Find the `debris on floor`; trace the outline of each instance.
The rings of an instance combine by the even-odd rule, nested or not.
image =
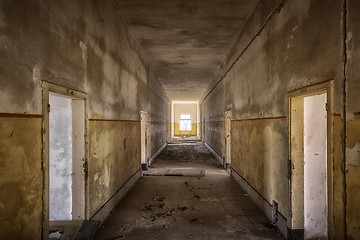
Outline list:
[[[54,231],[56,232],[51,232],[49,235],[49,240],[60,240],[61,238],[62,233],[59,231]]]
[[[206,172],[206,170],[205,169],[189,168],[152,168],[143,172],[143,176],[180,176],[197,177],[201,177],[205,176]]]
[[[95,220],[85,220],[77,233],[75,239],[73,240],[92,240],[97,229],[100,223],[99,221]]]
[[[169,239],[173,240],[192,239],[202,240],[221,239],[284,239],[277,230],[266,227],[268,220],[251,199],[245,195],[244,191],[231,177],[225,169],[218,167],[219,163],[208,151],[200,141],[182,143],[179,141],[168,145],[155,161],[149,169],[165,172],[170,169],[199,169],[205,172],[204,176],[196,177],[185,175],[168,177],[164,175],[156,176],[148,176],[144,174],[114,210],[107,220],[101,226],[95,236],[95,240],[105,240],[121,238],[135,240],[146,240]]]

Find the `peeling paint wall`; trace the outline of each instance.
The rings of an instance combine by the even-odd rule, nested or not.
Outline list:
[[[347,36],[347,55],[348,59],[346,73],[347,73],[346,92],[346,168],[346,213],[347,233],[348,239],[358,239],[360,235],[360,164],[360,82],[360,12],[358,11],[360,7],[360,1],[350,0],[348,1]]]
[[[103,205],[109,199],[135,174],[140,167],[140,130],[138,121],[106,121],[92,120],[89,124],[89,172],[89,193],[90,203],[89,210],[92,217]]]
[[[202,121],[205,125],[205,141],[221,156],[225,156],[225,111],[232,110],[232,166],[270,205],[274,199],[279,205],[279,211],[285,218],[289,218],[287,165],[288,157],[288,92],[334,79],[334,124],[333,133],[334,153],[333,189],[333,205],[329,207],[333,215],[332,233],[334,239],[343,239],[345,235],[345,225],[344,176],[342,168],[343,156],[344,106],[343,95],[344,72],[343,53],[343,1],[292,1],[285,1],[283,7],[275,1],[266,0],[259,2],[246,24],[239,34],[233,46],[216,71],[215,77],[210,85],[202,103]],[[354,179],[347,178],[348,209],[347,214],[348,227],[353,224],[353,236],[358,236],[359,217],[358,206],[354,204],[359,201],[359,171],[348,165],[348,176]],[[348,88],[354,92],[351,97],[347,91],[348,107],[352,107],[352,113],[359,112],[358,106],[360,101],[355,97],[359,91],[359,78],[355,76],[353,80],[348,79]],[[356,1],[350,1],[349,8],[354,16],[349,22],[356,25],[352,29],[358,29],[359,5]],[[348,124],[346,137],[356,138],[359,127],[355,122],[357,118],[353,115],[354,122]],[[356,154],[356,143],[350,152],[349,146],[347,155]],[[359,67],[349,67],[357,76]],[[353,56],[358,50],[349,51]]]
[[[170,102],[165,94],[164,90],[162,86],[159,81],[151,81],[150,86],[150,92],[152,93],[150,97],[150,103],[147,110],[148,114],[148,122],[149,120],[148,128],[148,133],[150,137],[148,147],[148,151],[147,149],[148,154],[147,159],[149,159],[166,143],[167,139],[168,131],[170,132],[170,128],[167,127],[169,119],[168,115],[170,111]]]
[[[42,186],[41,157],[42,153],[41,132],[41,116],[22,117],[18,116],[0,114],[0,239],[27,239],[30,237],[41,239],[42,223]]]
[[[288,210],[287,203],[287,184],[283,183],[287,173],[286,164],[282,163],[284,158],[287,154],[287,144],[286,128],[287,122],[285,118],[276,119],[242,120],[232,122],[232,168],[236,171],[253,187],[267,199],[273,199],[277,201],[279,205],[279,210],[283,215],[287,215]]]
[[[149,66],[137,44],[132,37],[117,8],[112,0],[98,1],[73,0],[55,1],[32,0],[28,1],[0,1],[0,100],[1,127],[7,130],[0,133],[10,136],[14,130],[13,138],[1,137],[0,179],[0,208],[6,211],[0,210],[0,239],[40,239],[42,226],[42,198],[43,194],[41,162],[42,162],[41,126],[42,106],[41,80],[82,92],[87,93],[88,136],[89,144],[88,175],[89,217],[101,208],[140,168],[140,111],[148,112],[149,119],[149,129],[148,158],[166,142],[168,101],[163,88]]]

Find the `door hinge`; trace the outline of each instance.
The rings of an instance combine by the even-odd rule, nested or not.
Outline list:
[[[48,113],[50,113],[51,108],[50,104],[48,104],[47,109]]]
[[[327,102],[325,105],[326,112],[327,111],[329,111],[329,106]]]

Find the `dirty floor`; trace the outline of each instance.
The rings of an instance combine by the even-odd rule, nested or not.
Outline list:
[[[101,225],[96,234],[95,239],[100,240],[130,239],[134,240],[153,239],[167,239],[171,240],[192,239],[200,240],[221,239],[284,239],[277,229],[273,228],[269,221],[241,188],[230,176],[204,146],[201,141],[177,141],[170,143],[148,170],[148,176],[143,176],[134,186],[113,211],[107,220]]]

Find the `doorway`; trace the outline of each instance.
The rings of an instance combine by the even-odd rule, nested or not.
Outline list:
[[[226,147],[225,162],[225,169],[230,172],[231,170],[231,126],[232,114],[231,110],[225,112],[225,135],[226,133],[225,142]]]
[[[71,99],[50,93],[49,98],[49,104],[51,109],[49,113],[49,130],[50,140],[49,177],[50,183],[49,187],[50,193],[49,220],[52,221],[59,221],[72,220],[72,188],[73,184],[72,179],[73,166],[72,139],[72,112]]]
[[[293,214],[290,216],[289,227],[295,236],[289,238],[300,237],[306,239],[328,239],[329,227],[329,212],[331,200],[329,197],[332,188],[329,179],[331,179],[331,148],[332,116],[331,99],[332,93],[331,88],[327,84],[304,89],[291,94],[289,101],[289,153],[290,151],[289,172],[290,212]]]
[[[171,134],[172,138],[200,138],[200,108],[198,102],[194,102],[190,101],[191,102],[181,101],[173,101],[171,104]]]
[[[43,104],[44,120],[43,125],[44,131],[44,174],[45,178],[44,201],[44,224],[43,229],[44,239],[48,239],[50,231],[62,231],[65,226],[68,228],[77,227],[86,219],[86,165],[86,99],[86,94],[48,83],[43,82]]]

